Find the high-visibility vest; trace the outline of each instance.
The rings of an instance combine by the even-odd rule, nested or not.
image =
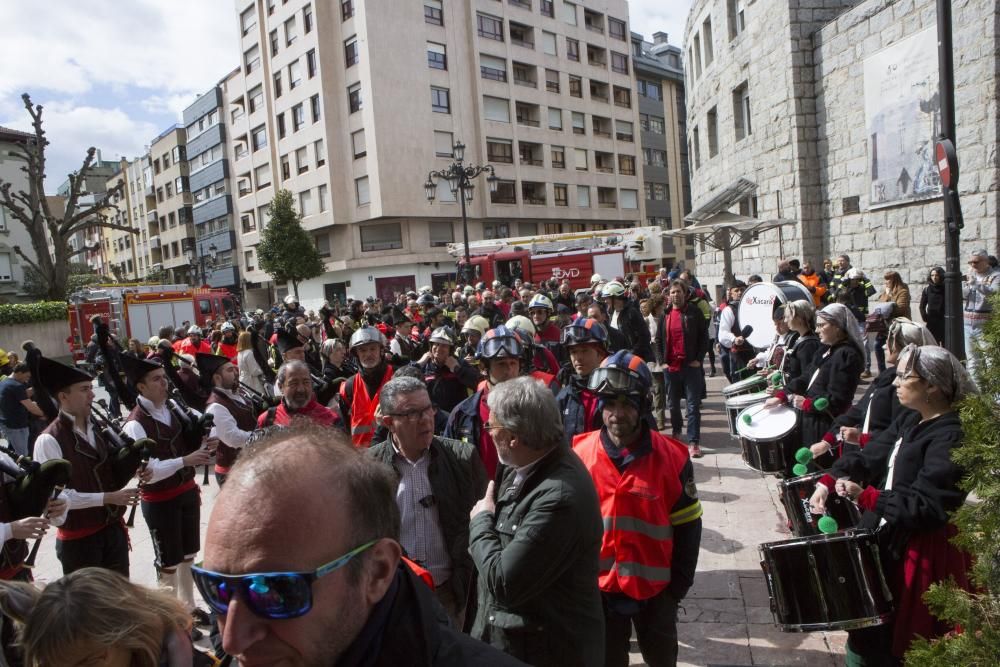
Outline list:
[[[379,393],[382,386],[392,378],[393,368],[388,366],[374,396],[369,396],[366,384],[360,372],[355,375],[352,382],[353,390],[350,400],[350,425],[352,442],[356,448],[367,448],[373,439],[375,428],[375,410],[379,400]],[[348,399],[346,393],[348,382],[343,382],[340,388],[340,395],[346,403]]]
[[[684,491],[679,477],[688,457],[686,448],[652,431],[652,451],[631,462],[621,474],[606,452],[601,442],[601,429],[576,436],[573,443],[574,450],[584,463],[593,478],[600,502],[604,531],[600,552],[599,588],[604,592],[620,593],[637,600],[649,599],[660,592],[670,584],[673,543],[673,527],[671,511]],[[695,511],[685,508],[678,513],[691,514]]]

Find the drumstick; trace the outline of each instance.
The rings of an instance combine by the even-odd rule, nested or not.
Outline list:
[[[740,417],[744,424],[748,425],[752,423],[753,419],[752,420],[753,416],[768,408],[766,405],[762,405],[752,412],[749,411],[753,408],[749,408],[742,413],[741,417]]]

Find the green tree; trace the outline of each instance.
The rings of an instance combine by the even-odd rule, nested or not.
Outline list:
[[[302,226],[300,213],[295,210],[293,196],[290,191],[282,189],[275,196],[267,208],[268,221],[261,234],[261,238],[257,247],[258,265],[278,283],[291,282],[296,297],[299,282],[321,275],[325,270],[324,264],[313,239]]]
[[[953,520],[960,532],[954,541],[973,556],[974,562],[972,577],[974,593],[966,592],[950,582],[934,586],[924,595],[929,607],[938,618],[961,627],[962,631],[934,641],[919,640],[907,654],[907,665],[922,667],[937,667],[941,665],[981,666],[996,665],[1000,659],[1000,404],[1000,316],[994,315],[985,326],[976,378],[981,393],[965,400],[961,408],[961,417],[964,433],[963,446],[954,450],[953,458],[967,472],[962,484],[975,498],[955,513]],[[1000,296],[992,299],[993,313],[1000,313]]]
[[[67,269],[65,292],[58,298],[65,299],[74,292],[90,286],[114,282],[111,278],[93,272],[93,269],[84,263],[76,262],[71,262]],[[45,299],[49,294],[49,285],[43,276],[33,267],[27,266],[24,271],[24,281],[23,285],[25,292],[38,299]]]

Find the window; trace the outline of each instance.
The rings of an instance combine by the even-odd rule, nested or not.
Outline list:
[[[577,8],[575,4],[564,0],[561,6],[560,16],[563,21],[569,25],[577,26]]]
[[[626,23],[615,18],[608,17],[608,28],[609,36],[620,41],[626,41]]]
[[[628,61],[628,56],[615,52],[611,52],[611,69],[615,72],[625,74],[629,74]]]
[[[636,172],[635,167],[635,157],[633,156],[620,154],[618,157],[618,170],[621,175],[635,175]]]
[[[748,83],[745,81],[733,90],[732,98],[736,140],[738,141],[748,136],[752,133],[752,128],[750,110],[750,100],[748,88]]]
[[[270,52],[272,57],[277,55],[279,51],[279,40],[277,28],[269,32]]]
[[[638,209],[638,195],[637,190],[631,189],[621,189],[619,195],[620,208],[625,209]]]
[[[353,156],[354,160],[366,156],[366,141],[364,128],[352,133],[351,137]]]
[[[524,181],[522,184],[522,203],[529,205],[547,205],[547,196],[545,187],[545,183]]]
[[[696,78],[700,78],[702,71],[702,66],[701,43],[700,34],[696,33],[694,36],[693,50],[694,54],[695,74]]]
[[[370,203],[369,180],[368,176],[363,176],[355,180],[357,202],[359,207]]]
[[[401,227],[400,223],[392,223],[388,224],[383,224],[359,227],[360,231],[362,251],[368,252],[385,250],[400,249],[403,247],[402,242]]]
[[[342,20],[346,21],[354,16],[354,7],[353,0],[342,0],[341,5]]]
[[[531,0],[508,0],[509,4],[520,7],[526,9],[531,10]]]
[[[245,74],[247,75],[260,68],[260,61],[259,46],[255,44],[244,53],[244,58]]]
[[[535,66],[513,61],[512,66],[513,76],[515,84],[530,87],[537,87],[536,70]]]
[[[302,13],[303,15],[303,33],[308,34],[312,31],[313,21],[312,5],[306,5],[303,9]]]
[[[306,147],[301,147],[295,150],[296,174],[303,174],[309,170],[308,153]]]
[[[318,122],[321,118],[321,109],[319,93],[311,96],[310,100],[311,118],[313,123]]]
[[[589,83],[590,95],[591,99],[596,99],[606,103],[608,100],[608,85],[603,82],[591,79]]]
[[[551,146],[550,152],[551,156],[551,164],[552,168],[565,169],[565,149],[561,146]]]
[[[491,203],[498,204],[516,204],[516,198],[515,181],[502,180],[498,182],[496,192],[491,193]]]
[[[572,97],[582,98],[582,77],[568,74],[569,92]]]
[[[256,225],[253,213],[251,212],[241,216],[242,233],[248,233],[256,230]]]
[[[633,124],[630,121],[616,120],[615,125],[616,139],[620,141],[633,142],[634,140]]]
[[[614,105],[625,108],[631,108],[631,91],[627,88],[618,86],[614,86],[613,89]]]
[[[706,121],[708,137],[709,158],[714,157],[718,152],[718,118],[717,107],[713,107],[706,113]]]
[[[547,31],[542,31],[542,46],[543,52],[547,55],[557,56],[557,42],[555,34]]]
[[[255,167],[254,174],[254,179],[256,183],[257,191],[271,185],[271,171],[269,163]]]
[[[706,17],[702,25],[703,42],[705,51],[704,54],[704,64],[706,68],[711,64],[714,59],[712,30],[711,17]]]
[[[452,132],[444,131],[434,131],[434,141],[435,153],[436,157],[453,158],[453,136]]]
[[[647,148],[643,148],[643,152],[644,164],[651,166],[660,167],[666,166],[666,152],[662,150]]]
[[[503,23],[502,19],[487,14],[477,13],[477,26],[479,36],[488,39],[504,42]]]
[[[606,67],[606,50],[600,47],[595,46],[591,44],[587,44],[587,49],[588,63],[593,66],[597,66],[602,68]]]
[[[564,231],[564,225],[561,223],[555,223],[547,222],[543,224],[543,234],[549,235],[562,234]]]
[[[304,107],[302,103],[292,106],[291,112],[293,128],[293,132],[297,132],[304,125],[305,119]]]
[[[356,83],[351,86],[348,89],[349,109],[350,113],[354,113],[362,109],[361,86],[360,83]]]
[[[449,114],[450,110],[449,89],[445,88],[431,86],[432,111],[439,113]]]
[[[249,101],[249,109],[251,114],[255,112],[259,109],[263,109],[263,87],[259,85],[249,91],[248,95]],[[157,166],[160,163],[156,162]]]
[[[639,79],[637,85],[639,95],[655,100],[662,100],[662,89],[660,83],[656,82]]]
[[[289,88],[290,90],[295,88],[301,84],[301,64],[299,60],[295,60],[289,64],[288,68],[289,80]]]
[[[286,46],[290,46],[297,38],[298,34],[296,22],[296,18],[293,16],[285,21],[284,26]]]
[[[588,162],[587,149],[579,148],[575,148],[575,158],[574,163],[577,171],[588,171]]]
[[[513,164],[513,154],[512,141],[504,139],[487,139],[487,160],[490,162]]]
[[[544,158],[541,144],[531,142],[519,141],[519,158],[520,164],[530,166],[544,166]]]
[[[353,36],[344,42],[345,63],[345,67],[349,68],[359,62],[359,51],[356,36]]]
[[[427,42],[427,52],[428,66],[433,69],[443,70],[447,70],[447,64],[446,49],[445,45],[435,43],[431,42]]]
[[[281,176],[282,180],[286,181],[291,178],[291,173],[290,160],[287,154],[280,156],[280,166]]]
[[[267,137],[266,128],[263,124],[251,131],[252,150],[255,152],[267,146]]]
[[[584,13],[585,27],[591,31],[603,34],[604,32],[604,15],[584,8]]]
[[[454,231],[453,224],[449,221],[430,221],[428,227],[430,247],[443,247],[454,241]]]
[[[452,191],[446,179],[440,179],[436,182],[437,188],[437,192],[436,199],[441,203],[455,203],[457,200],[457,192]]]
[[[568,207],[568,186],[564,184],[553,184],[554,202],[554,206]]]
[[[694,127],[692,137],[694,158],[695,162],[695,167],[700,169],[700,151],[699,128],[696,126]]]
[[[443,13],[442,0],[424,0],[424,14],[425,22],[432,25],[443,26]]]
[[[745,30],[745,0],[728,0],[727,4],[729,23],[729,36],[730,40],[734,39]]]
[[[540,13],[544,16],[551,18],[554,18],[555,14],[554,11],[554,4],[555,0],[540,0]]]
[[[576,185],[577,199],[577,208],[589,208],[591,204],[590,195],[590,190],[589,186],[583,185]]]
[[[493,239],[501,239],[509,237],[509,225],[505,222],[498,222],[496,223],[484,223],[483,227],[484,233],[484,238],[488,240]],[[524,228],[524,223],[520,223],[520,228]],[[511,183],[511,187],[513,188],[513,183]],[[536,228],[537,230],[537,223],[535,223]],[[513,201],[508,203],[514,203]]]
[[[316,73],[316,59],[315,50],[311,49],[306,53],[307,75],[310,79],[314,77]]]
[[[532,104],[520,102],[515,102],[515,111],[518,124],[534,127],[540,127],[540,106],[536,104]]]
[[[245,36],[257,25],[257,21],[256,4],[243,12],[242,12],[241,17],[242,35]]]
[[[282,89],[282,85],[281,72],[279,71],[274,73],[273,78],[273,82],[274,98],[280,98],[283,92]]]
[[[506,60],[502,58],[481,54],[480,57],[480,70],[482,78],[505,82],[507,81]]]
[[[312,194],[310,190],[304,190],[298,194],[299,206],[300,213],[304,217],[312,215],[315,213],[312,202]]]
[[[574,134],[585,135],[586,131],[585,114],[578,112],[571,112],[571,117],[573,132]]]
[[[329,208],[329,196],[328,187],[325,183],[317,187],[317,196],[319,208],[319,212],[326,212]]]
[[[648,118],[649,127],[649,131],[658,134],[663,135],[665,132],[664,118],[662,117],[650,115]]]
[[[617,208],[617,200],[615,188],[603,187],[597,187],[598,195],[598,206],[601,208]]]
[[[549,129],[558,130],[563,130],[562,115],[562,110],[554,107],[548,107],[548,125]]]
[[[502,98],[484,96],[484,113],[487,120],[510,123],[510,115],[509,100]]]
[[[528,48],[534,48],[534,29],[530,26],[513,22],[509,22],[510,43]]]
[[[594,150],[594,166],[596,171],[602,173],[614,173],[614,155],[611,153]]]
[[[580,61],[579,43],[577,39],[566,38],[567,59],[578,62]]]
[[[326,157],[324,141],[321,139],[314,142],[314,153],[316,166],[319,167],[325,165]]]
[[[550,92],[559,93],[560,89],[559,72],[551,69],[545,69],[546,83],[546,90]]]
[[[255,270],[254,261],[254,253],[252,249],[244,251],[244,262],[246,269],[246,271],[250,272]]]

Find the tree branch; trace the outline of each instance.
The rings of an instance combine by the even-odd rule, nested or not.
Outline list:
[[[118,224],[105,220],[91,220],[80,223],[75,227],[71,228],[67,235],[71,235],[77,232],[88,228],[99,227],[122,231],[126,231],[135,234],[139,234],[141,230],[125,225]]]
[[[32,268],[40,275],[45,279],[48,280],[45,276],[43,272],[38,265],[21,250],[20,246],[13,246],[13,249],[16,255],[18,256],[27,264]]]

